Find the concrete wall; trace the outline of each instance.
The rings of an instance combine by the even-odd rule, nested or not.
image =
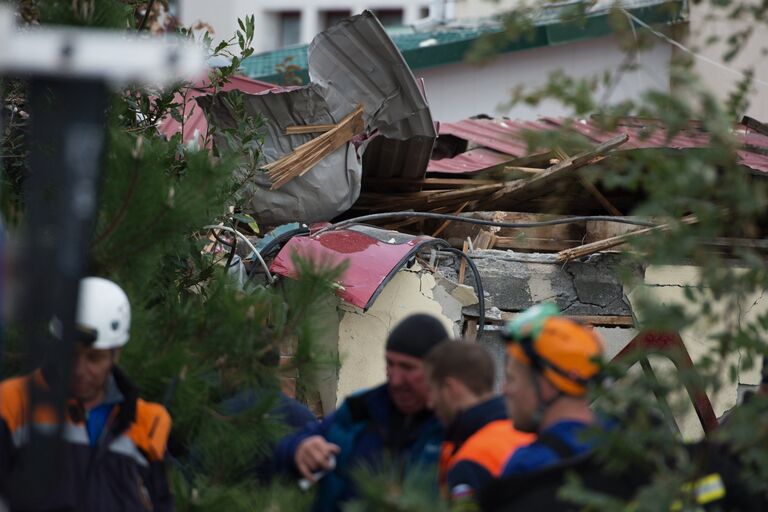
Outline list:
[[[547,101],[536,107],[521,105],[511,108],[507,105],[511,98],[513,89],[519,86],[529,88],[545,84],[550,74],[560,69],[574,78],[585,78],[601,75],[605,70],[616,70],[624,58],[613,36],[580,42],[558,45],[505,54],[483,66],[466,63],[460,63],[431,69],[417,70],[415,76],[424,78],[427,95],[434,118],[444,122],[455,121],[479,114],[508,116],[512,118],[533,119],[542,116],[561,116],[572,113],[557,102]],[[669,90],[668,66],[672,51],[666,46],[658,45],[638,57],[638,69],[624,75],[608,99],[610,103],[637,98],[641,93],[650,89]],[[603,89],[598,89],[596,99],[603,96]]]

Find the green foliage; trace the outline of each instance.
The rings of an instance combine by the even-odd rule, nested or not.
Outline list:
[[[209,242],[201,227],[218,222],[254,224],[252,219],[232,212],[237,205],[238,192],[248,177],[235,172],[241,157],[255,163],[260,158],[260,118],[248,116],[238,95],[230,95],[240,122],[224,135],[239,141],[233,150],[214,154],[193,144],[184,144],[190,84],[180,83],[161,91],[132,88],[113,96],[108,115],[107,149],[103,159],[102,183],[88,272],[116,280],[126,291],[132,303],[132,334],[119,362],[148,399],[165,404],[173,419],[171,448],[174,456],[173,485],[178,510],[305,510],[312,494],[301,493],[296,485],[260,486],[254,477],[254,466],[267,455],[286,428],[273,410],[280,390],[278,361],[281,345],[296,344],[298,353],[290,370],[310,376],[317,360],[323,359],[315,344],[322,321],[312,306],[331,297],[341,269],[297,261],[298,280],[270,287],[254,286],[245,294],[225,272],[222,257],[202,250]],[[52,23],[94,27],[134,28],[147,3],[114,0],[22,2],[23,19],[30,23]],[[12,82],[7,89],[3,143],[4,156],[2,212],[12,228],[19,226],[23,216],[22,184],[27,171],[25,155],[25,84]],[[203,38],[212,54],[229,58],[230,64],[209,74],[215,92],[226,84],[252,50],[254,20],[252,16],[240,21],[240,29],[232,39],[214,45],[207,33]],[[224,402],[242,391],[255,391],[256,405],[244,411],[231,411]],[[157,132],[158,122],[169,117],[181,123],[181,133],[167,139]],[[18,359],[19,347],[13,345],[11,355]],[[203,134],[208,142],[214,133]]]
[[[452,510],[446,502],[437,499],[437,491],[435,477],[436,468],[423,468],[419,470],[412,470],[403,476],[401,464],[393,460],[385,460],[377,468],[366,466],[357,469],[353,476],[359,492],[359,498],[344,507],[344,512],[418,512],[426,510],[437,512],[445,512]]]
[[[694,72],[690,55],[674,57],[670,67],[672,89],[647,92],[631,101],[611,102],[612,90],[625,73],[633,69],[638,55],[659,40],[648,31],[632,25],[618,3],[609,17],[625,59],[619,68],[599,75],[575,78],[556,70],[544,84],[517,88],[510,103],[537,106],[554,100],[571,112],[572,122],[591,115],[606,132],[614,133],[619,122],[634,118],[646,120],[643,138],[664,135],[670,140],[682,132],[699,131],[709,138],[708,148],[692,150],[652,149],[613,154],[607,161],[584,172],[605,188],[627,190],[643,198],[631,214],[654,218],[671,224],[669,230],[635,240],[627,254],[628,261],[645,265],[692,265],[699,268],[692,282],[679,293],[662,302],[628,271],[626,284],[637,291],[632,301],[642,329],[683,331],[710,326],[696,341],[704,350],[693,371],[652,371],[670,366],[657,363],[632,372],[625,364],[606,369],[619,382],[596,393],[595,402],[604,413],[619,419],[620,428],[606,435],[598,456],[615,471],[649,470],[653,480],[630,502],[622,503],[584,489],[575,474],[560,493],[590,510],[669,510],[673,503],[688,505],[681,486],[696,474],[698,462],[689,458],[672,416],[681,417],[691,405],[685,388],[698,386],[713,397],[727,383],[737,383],[741,371],[754,366],[767,351],[768,319],[750,312],[759,305],[768,282],[765,254],[748,245],[725,247],[710,242],[755,237],[764,232],[768,198],[767,180],[753,177],[738,164],[738,146],[731,131],[748,107],[753,90],[754,73],[748,70],[726,102],[719,101]],[[768,490],[766,483],[765,403],[742,406],[718,436],[740,454],[744,463],[744,477],[764,492]],[[754,34],[765,31],[765,3],[712,1],[713,12],[743,21],[742,28],[710,38],[710,44],[726,41],[725,61],[733,59]],[[562,129],[547,133],[535,132],[525,135],[530,150],[553,149],[571,154],[593,144],[574,134],[567,121]],[[521,27],[529,26],[538,9],[526,5],[505,17],[511,39],[524,37]],[[497,36],[495,41],[483,41],[475,51],[481,54],[507,44]],[[696,223],[682,223],[679,219],[694,214]]]

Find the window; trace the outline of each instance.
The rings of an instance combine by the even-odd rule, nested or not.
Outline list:
[[[278,34],[278,39],[279,47],[294,45],[300,43],[301,17],[300,11],[287,11],[278,13],[278,25],[279,29]]]
[[[384,27],[402,26],[404,17],[403,10],[401,9],[374,9],[373,11]]]
[[[421,7],[419,11],[419,19],[429,18],[429,12],[430,11],[429,7]]]
[[[351,11],[347,10],[330,10],[326,11],[321,11],[320,14],[321,29],[325,30],[335,25],[343,19],[351,16]]]

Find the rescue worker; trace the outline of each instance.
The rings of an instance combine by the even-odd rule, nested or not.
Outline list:
[[[55,428],[55,416],[43,410],[30,414],[29,384],[32,379],[39,386],[46,386],[46,373],[53,368],[45,365],[30,375],[8,379],[0,383],[0,479],[11,510],[25,509],[67,511],[83,510],[164,511],[173,510],[173,502],[167,482],[164,461],[171,420],[164,407],[140,399],[136,388],[117,366],[121,350],[129,338],[131,315],[128,297],[117,284],[99,277],[87,277],[81,280],[76,321],[80,337],[77,341],[71,381],[70,398],[66,408],[67,422],[62,432],[67,451],[66,463],[54,488],[39,496],[21,495],[8,487],[9,478],[19,469],[20,454],[26,449],[31,428]]]
[[[450,341],[440,344],[429,353],[425,361],[429,385],[429,399],[428,403],[446,429],[439,466],[439,480],[443,491],[453,502],[473,500],[482,487],[494,478],[498,478],[504,463],[515,450],[534,441],[536,436],[516,431],[509,420],[503,398],[494,393],[495,367],[492,357],[484,347],[475,343]]]
[[[426,407],[427,389],[423,358],[435,345],[449,338],[446,329],[436,318],[423,314],[417,314],[406,318],[391,332],[387,340],[385,354],[387,382],[375,388],[348,397],[336,412],[296,433],[281,440],[276,450],[276,460],[283,471],[311,482],[319,482],[315,510],[338,510],[343,503],[357,496],[351,477],[355,469],[365,465],[375,467],[385,459],[399,465],[400,474],[406,476],[413,471],[425,470],[438,462],[440,446],[443,438],[441,426],[431,411]],[[328,472],[322,477],[315,472]]]
[[[531,471],[555,464],[561,460],[588,452],[593,448],[595,437],[585,435],[588,429],[601,423],[589,406],[586,395],[589,384],[597,378],[601,368],[603,345],[597,334],[591,329],[561,316],[557,307],[550,303],[543,303],[529,309],[507,324],[504,335],[508,343],[507,350],[506,381],[504,391],[510,416],[517,430],[538,434],[537,440],[528,446],[517,450],[507,462],[503,470],[504,476]]]
[[[601,341],[592,329],[562,317],[554,304],[540,304],[521,314],[506,326],[504,336],[508,341],[507,379],[504,390],[511,418],[518,429],[538,433],[537,441],[518,449],[507,461],[501,478],[485,487],[479,499],[481,510],[489,512],[509,512],[521,510],[576,511],[585,508],[560,492],[573,475],[578,475],[581,486],[590,493],[625,504],[630,509],[638,508],[637,500],[649,497],[642,490],[657,477],[649,466],[610,468],[596,456],[595,448],[599,440],[590,430],[604,431],[620,427],[599,417],[590,408],[586,398],[587,387],[599,377],[603,351]],[[719,447],[706,440],[686,447],[691,461],[696,461],[697,471],[682,487],[672,510],[693,506],[697,510],[765,510],[765,497],[756,493],[746,485],[730,457],[722,453]]]

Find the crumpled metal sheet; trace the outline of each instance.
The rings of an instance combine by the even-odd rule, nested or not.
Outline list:
[[[322,88],[322,93],[335,116],[347,115],[358,103],[364,106],[364,118],[369,129],[378,131],[375,144],[369,144],[364,155],[363,168],[366,176],[423,179],[437,133],[429,107],[416,79],[397,48],[373,13],[365,10],[363,13],[346,19],[315,37],[308,49],[308,63],[310,80]]]
[[[298,270],[295,265],[294,256],[323,265],[347,265],[344,273],[339,280],[339,287],[337,294],[342,300],[366,310],[371,307],[383,289],[399,270],[413,259],[415,254],[425,246],[436,243],[437,239],[425,235],[415,236],[363,225],[354,225],[344,229],[332,230],[309,236],[297,236],[290,239],[277,255],[271,266],[271,272],[289,278],[298,278]]]
[[[243,192],[246,198],[244,208],[260,223],[274,225],[295,221],[309,223],[327,221],[348,210],[359,196],[362,170],[360,161],[353,143],[348,143],[326,157],[305,174],[292,180],[278,190],[270,190],[271,183],[265,173],[258,173],[244,187]],[[251,95],[243,94],[245,110],[249,115],[263,117],[264,142],[261,149],[265,165],[293,152],[298,147],[314,138],[317,134],[284,135],[285,129],[293,125],[336,124],[343,118],[334,116],[315,85],[290,90]],[[226,140],[220,133],[220,129],[235,127],[235,119],[224,101],[213,101],[212,95],[198,99],[210,122],[219,128],[214,142],[218,145],[226,145]]]
[[[359,197],[362,173],[368,176],[420,179],[424,177],[437,134],[425,96],[399,51],[374,15],[367,11],[349,18],[316,36],[308,50],[309,72],[312,83],[305,87],[244,96],[247,112],[253,116],[261,115],[265,122],[265,139],[262,150],[266,164],[289,154],[318,134],[284,135],[285,128],[292,125],[337,124],[359,105],[363,106],[367,133],[376,134],[365,144],[362,165],[353,144],[349,143],[322,160],[303,176],[295,178],[278,190],[269,190],[271,184],[266,175],[259,174],[245,186],[248,197],[245,207],[259,222],[274,225],[294,221],[310,223],[330,220],[348,210]],[[234,126],[234,118],[225,105],[208,98],[197,98],[213,124],[223,128]],[[218,136],[215,143],[226,144],[225,138]]]

